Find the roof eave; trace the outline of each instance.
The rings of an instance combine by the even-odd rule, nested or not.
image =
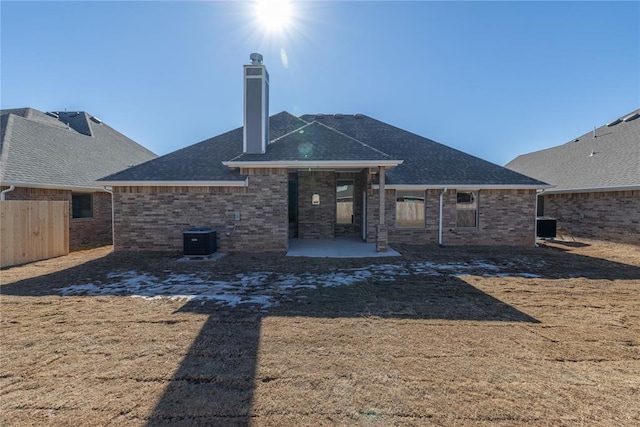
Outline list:
[[[95,191],[104,191],[103,185],[99,184],[95,186],[66,185],[35,183],[31,182],[9,181],[0,181],[0,186],[12,186],[24,188],[37,188],[41,189],[62,190],[66,190],[82,192]]]
[[[454,189],[473,190],[490,189],[533,189],[537,190],[555,187],[547,184],[466,184],[386,184],[385,189],[405,190]],[[372,185],[372,189],[379,189],[379,184]]]
[[[629,185],[627,186],[598,187],[575,188],[565,189],[560,189],[546,190],[542,193],[547,194],[562,194],[579,193],[602,192],[625,191],[629,191],[640,190],[640,185]]]
[[[404,160],[358,160],[336,161],[309,161],[286,160],[282,161],[233,161],[221,162],[226,166],[232,168],[330,168],[377,167],[381,166],[391,168],[402,164]]]
[[[125,180],[121,181],[114,180],[106,181],[100,181],[97,183],[103,186],[118,187],[126,186],[139,187],[176,187],[180,186],[195,187],[248,187],[248,179],[246,178],[243,180],[222,180],[200,181],[174,180],[159,180],[129,181]]]

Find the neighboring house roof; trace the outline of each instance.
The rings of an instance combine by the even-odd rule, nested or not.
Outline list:
[[[386,185],[398,187],[406,186],[437,187],[447,186],[537,188],[547,187],[544,183],[438,143],[360,114],[356,115],[305,115],[298,118],[285,111],[270,117],[270,140],[265,154],[253,154],[243,153],[243,131],[242,127],[163,156],[145,164],[105,177],[101,181],[115,185],[134,185],[130,182],[150,185],[165,182],[181,182],[202,185],[212,182],[246,182],[246,176],[239,174],[237,167],[257,165],[302,166],[308,164],[321,165],[386,165],[391,167],[386,174]]]
[[[598,191],[640,188],[640,108],[626,115],[562,145],[519,156],[507,164],[508,168],[550,183],[556,187],[546,192],[573,192]]]
[[[155,154],[105,124],[99,119],[84,112],[68,112],[46,113],[30,108],[0,110],[0,182],[5,185],[27,186],[53,188],[80,188],[97,187],[95,181],[100,177],[155,158]]]

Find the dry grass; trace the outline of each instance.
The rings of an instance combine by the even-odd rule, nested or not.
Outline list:
[[[232,255],[212,263],[183,264],[164,256],[146,255],[131,259],[102,248],[2,271],[0,383],[1,425],[462,425],[478,426],[501,425],[640,425],[640,250],[620,245],[552,243],[538,249],[397,247],[405,256],[393,262],[401,264],[423,261],[443,262],[481,260],[502,265],[514,274],[489,278],[478,272],[464,276],[399,276],[392,282],[373,279],[356,285],[303,291],[300,299],[284,302],[265,313],[254,307],[224,308],[219,305],[165,300],[148,301],[124,296],[60,297],[56,287],[100,281],[110,272],[134,269],[162,276],[174,272],[205,272],[216,280],[247,271],[316,272],[370,265],[372,260],[294,260],[274,255]],[[542,275],[538,279],[517,276],[522,272]]]

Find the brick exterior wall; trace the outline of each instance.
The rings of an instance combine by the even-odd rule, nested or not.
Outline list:
[[[217,230],[218,250],[222,252],[274,252],[286,251],[288,246],[288,213],[287,209],[288,189],[288,177],[285,170],[241,170],[242,174],[249,174],[249,187],[115,187],[115,251],[146,251],[183,252],[183,231],[195,227],[211,227]],[[236,213],[240,213],[240,221],[234,219]]]
[[[181,252],[183,248],[183,231],[194,227],[212,227],[217,229],[218,249],[223,252],[242,252],[287,251],[289,231],[288,214],[288,174],[284,169],[261,170],[241,170],[249,176],[249,187],[115,187],[115,222],[116,226],[115,251],[156,251]],[[362,190],[367,187],[367,242],[375,242],[379,215],[378,191],[370,189],[368,172],[356,173],[313,172],[301,171],[298,175],[298,213],[300,238],[332,238],[338,236],[360,236],[363,211]],[[478,227],[473,229],[456,228],[456,190],[451,188],[444,196],[443,219],[443,244],[448,245],[534,245],[534,239],[536,190],[482,190],[478,192]],[[440,190],[426,190],[425,195],[425,228],[404,228],[395,226],[396,190],[386,190],[385,217],[389,243],[438,244],[439,208]],[[336,179],[354,179],[354,225],[336,225]],[[314,192],[320,194],[320,205],[311,205],[311,196]],[[240,213],[240,221],[234,220],[234,213]]]
[[[476,229],[456,228],[456,190],[451,190],[444,196],[445,201],[443,217],[443,244],[448,245],[535,245],[535,218],[536,190],[487,190],[483,189],[478,192],[478,221]]]
[[[449,189],[443,198],[443,245],[532,245],[536,242],[534,238],[535,222],[535,206],[536,194],[535,190],[482,190],[478,192],[478,227],[471,229],[456,228],[456,189]],[[395,190],[385,190],[385,222],[387,226],[389,243],[438,244],[439,210],[439,200],[440,190],[427,190],[425,198],[425,228],[404,228],[395,226],[395,205],[396,197]],[[367,206],[368,215],[367,228],[367,242],[376,242],[376,229],[379,219],[379,194],[377,190],[369,190]]]
[[[324,239],[333,238],[335,234],[336,198],[336,180],[334,172],[318,171],[302,171],[298,173],[298,232],[299,238],[304,239],[315,238]],[[320,205],[312,205],[311,201],[313,194],[319,194],[320,198]]]
[[[360,237],[362,232],[363,206],[363,198],[362,194],[367,185],[368,174],[366,169],[359,173],[341,173],[321,171],[315,171],[311,172],[305,171],[298,172],[298,237],[303,239],[316,238],[326,239],[336,237]],[[336,185],[338,180],[352,180],[354,184],[354,219],[352,224],[336,224]],[[312,194],[320,194],[320,205],[311,205]]]
[[[51,189],[16,187],[14,191],[6,193],[6,200],[43,200],[66,201],[69,203],[69,212],[70,217],[69,226],[69,247],[70,251],[74,251],[112,244],[111,221],[111,197],[109,193],[103,192],[97,192],[93,193],[93,218],[72,218],[72,191],[60,189]],[[3,190],[8,187],[2,187]]]
[[[582,238],[640,245],[640,190],[632,191],[602,192],[562,194],[548,194],[544,196],[544,216],[557,218],[558,236]]]
[[[111,224],[112,220],[111,211],[111,194],[104,192],[95,192],[93,195],[93,218],[71,218],[69,223],[70,230],[69,234],[70,242],[70,250],[75,250],[84,249],[112,244],[112,233]],[[71,202],[70,198],[70,215],[72,215]]]

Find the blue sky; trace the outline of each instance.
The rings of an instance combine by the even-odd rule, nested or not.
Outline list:
[[[315,113],[362,113],[498,164],[505,164],[517,155],[564,143],[640,106],[640,2],[294,2],[291,25],[280,31],[268,31],[256,20],[252,2],[32,2],[1,1],[1,108],[31,107],[44,111],[85,110],[158,154],[165,154],[242,125],[242,65],[248,63],[250,52],[261,52],[270,74],[270,113],[286,110],[294,114]]]

